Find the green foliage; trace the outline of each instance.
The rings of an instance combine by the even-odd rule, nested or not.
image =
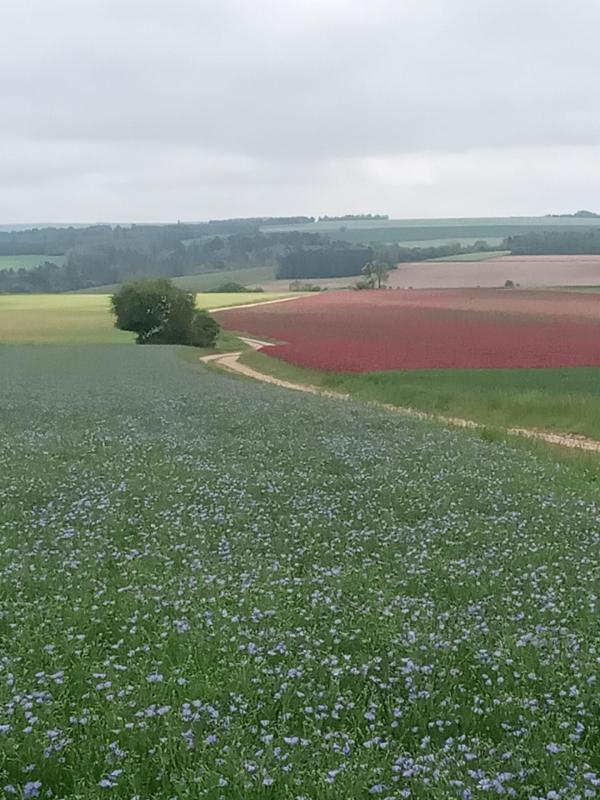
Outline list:
[[[214,345],[219,329],[218,325],[206,312],[195,309],[195,296],[176,287],[166,279],[136,281],[123,285],[111,298],[112,310],[116,317],[116,328],[136,333],[136,342],[140,344],[176,344],[209,347]]]
[[[600,217],[598,213],[586,210],[580,210],[574,213],[554,214],[549,215],[550,217],[555,218],[570,218],[595,219]]]
[[[293,279],[339,277],[359,275],[363,267],[373,257],[373,251],[369,248],[361,246],[352,246],[342,242],[336,242],[325,246],[311,247],[299,247],[291,249],[280,258],[277,279]]]
[[[265,220],[218,220],[201,224],[117,226],[102,225],[79,228],[50,228],[0,233],[0,255],[25,257],[32,253],[47,253],[47,261],[52,261],[55,253],[60,255],[60,263],[46,263],[27,270],[10,268],[0,270],[0,292],[15,293],[58,292],[90,289],[94,287],[118,284],[131,279],[183,276],[219,270],[274,266],[278,258],[291,247],[325,245],[330,239],[320,234],[281,230],[276,227],[272,233],[262,233],[259,227]]]
[[[553,230],[533,231],[508,237],[503,244],[504,248],[509,249],[515,255],[578,254],[600,254],[600,227],[574,227],[569,230]]]
[[[385,262],[376,260],[366,263],[362,270],[362,273],[373,288],[380,288],[388,280],[389,274],[389,267]]]
[[[290,283],[289,286],[290,291],[295,292],[319,292],[322,290],[320,286],[309,282],[304,282],[300,280],[295,280]]]
[[[259,288],[251,289],[241,283],[234,281],[229,281],[221,284],[215,288],[211,289],[206,289],[207,293],[224,293],[234,294],[238,293],[259,292],[263,290]]]
[[[99,225],[76,228],[44,228],[14,231],[0,231],[0,293],[31,293],[85,290],[139,278],[193,276],[209,272],[273,268],[282,260],[282,278],[357,276],[366,260],[384,260],[391,267],[400,262],[419,261],[492,249],[509,236],[505,246],[517,253],[599,253],[600,249],[599,218],[572,218],[552,218],[406,221],[371,218],[312,222],[310,217],[210,221],[200,224],[111,226]],[[357,247],[366,245],[379,247],[377,253],[367,256],[361,264]],[[198,278],[198,289],[215,288],[210,277],[207,284]],[[231,277],[245,286],[257,279]]]
[[[189,344],[196,347],[201,347],[205,348],[214,347],[220,329],[219,325],[214,318],[204,311],[195,310],[191,320]]]

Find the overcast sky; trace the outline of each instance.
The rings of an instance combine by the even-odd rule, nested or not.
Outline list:
[[[0,223],[46,221],[170,221],[234,216],[382,212],[399,217],[476,216],[548,213],[589,208],[600,211],[600,0],[347,0],[0,0]]]

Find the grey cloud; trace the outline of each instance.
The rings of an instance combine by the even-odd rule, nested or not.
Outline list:
[[[520,184],[551,151],[578,173],[555,175],[557,197],[566,208],[590,193],[590,172],[584,161],[600,143],[600,109],[595,101],[600,58],[596,43],[600,6],[590,0],[575,0],[567,7],[557,0],[285,0],[222,0],[218,3],[163,0],[3,0],[0,36],[0,95],[3,111],[0,133],[0,217],[4,220],[47,218],[50,213],[73,219],[80,214],[106,218],[187,218],[231,214],[316,212],[325,200],[339,210],[361,210],[381,197],[376,209],[413,216],[443,213],[502,213],[492,206],[494,184],[506,202],[505,213],[516,213],[527,197],[525,212],[547,211],[548,194]],[[503,194],[504,176],[497,174],[493,163],[502,163],[513,178],[514,193]],[[476,189],[469,176],[473,168],[488,175],[493,187]],[[460,157],[463,175],[442,168]],[[456,196],[468,189],[470,210]],[[416,174],[428,176],[418,191],[413,180]],[[403,164],[408,177],[396,176],[397,164]],[[53,195],[52,213],[41,207]]]

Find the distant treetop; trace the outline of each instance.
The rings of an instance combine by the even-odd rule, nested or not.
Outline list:
[[[337,216],[322,216],[318,218],[319,222],[336,221],[340,221],[347,222],[345,221],[376,220],[389,220],[389,215],[375,214],[347,214],[349,215]]]
[[[281,225],[286,225],[307,224],[315,222],[315,217],[311,216],[293,216],[291,217],[263,217],[241,218],[236,218],[221,220],[210,220],[208,224],[215,225],[223,225],[230,226],[233,224],[240,224],[260,226]]]
[[[596,218],[600,217],[598,213],[586,210],[580,210],[576,212],[571,214],[570,213],[558,214],[552,214],[546,215],[552,218],[584,218],[582,219]]]

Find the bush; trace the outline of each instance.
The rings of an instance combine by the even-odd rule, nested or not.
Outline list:
[[[196,311],[191,324],[191,336],[190,345],[198,347],[214,347],[220,327],[216,320],[206,312],[202,311]]]
[[[204,311],[198,311],[195,307],[195,295],[178,288],[165,279],[135,281],[125,284],[111,297],[112,310],[116,317],[116,328],[136,333],[136,342],[140,344],[177,344],[207,347],[214,346],[219,329],[218,324]]]
[[[250,289],[240,283],[231,281],[222,284],[218,287],[213,289],[207,290],[207,293],[237,293],[258,292],[262,292],[263,288]]]
[[[289,291],[315,292],[321,292],[321,287],[317,285],[310,283],[304,283],[299,280],[295,280],[297,281],[292,281],[289,285]]]

